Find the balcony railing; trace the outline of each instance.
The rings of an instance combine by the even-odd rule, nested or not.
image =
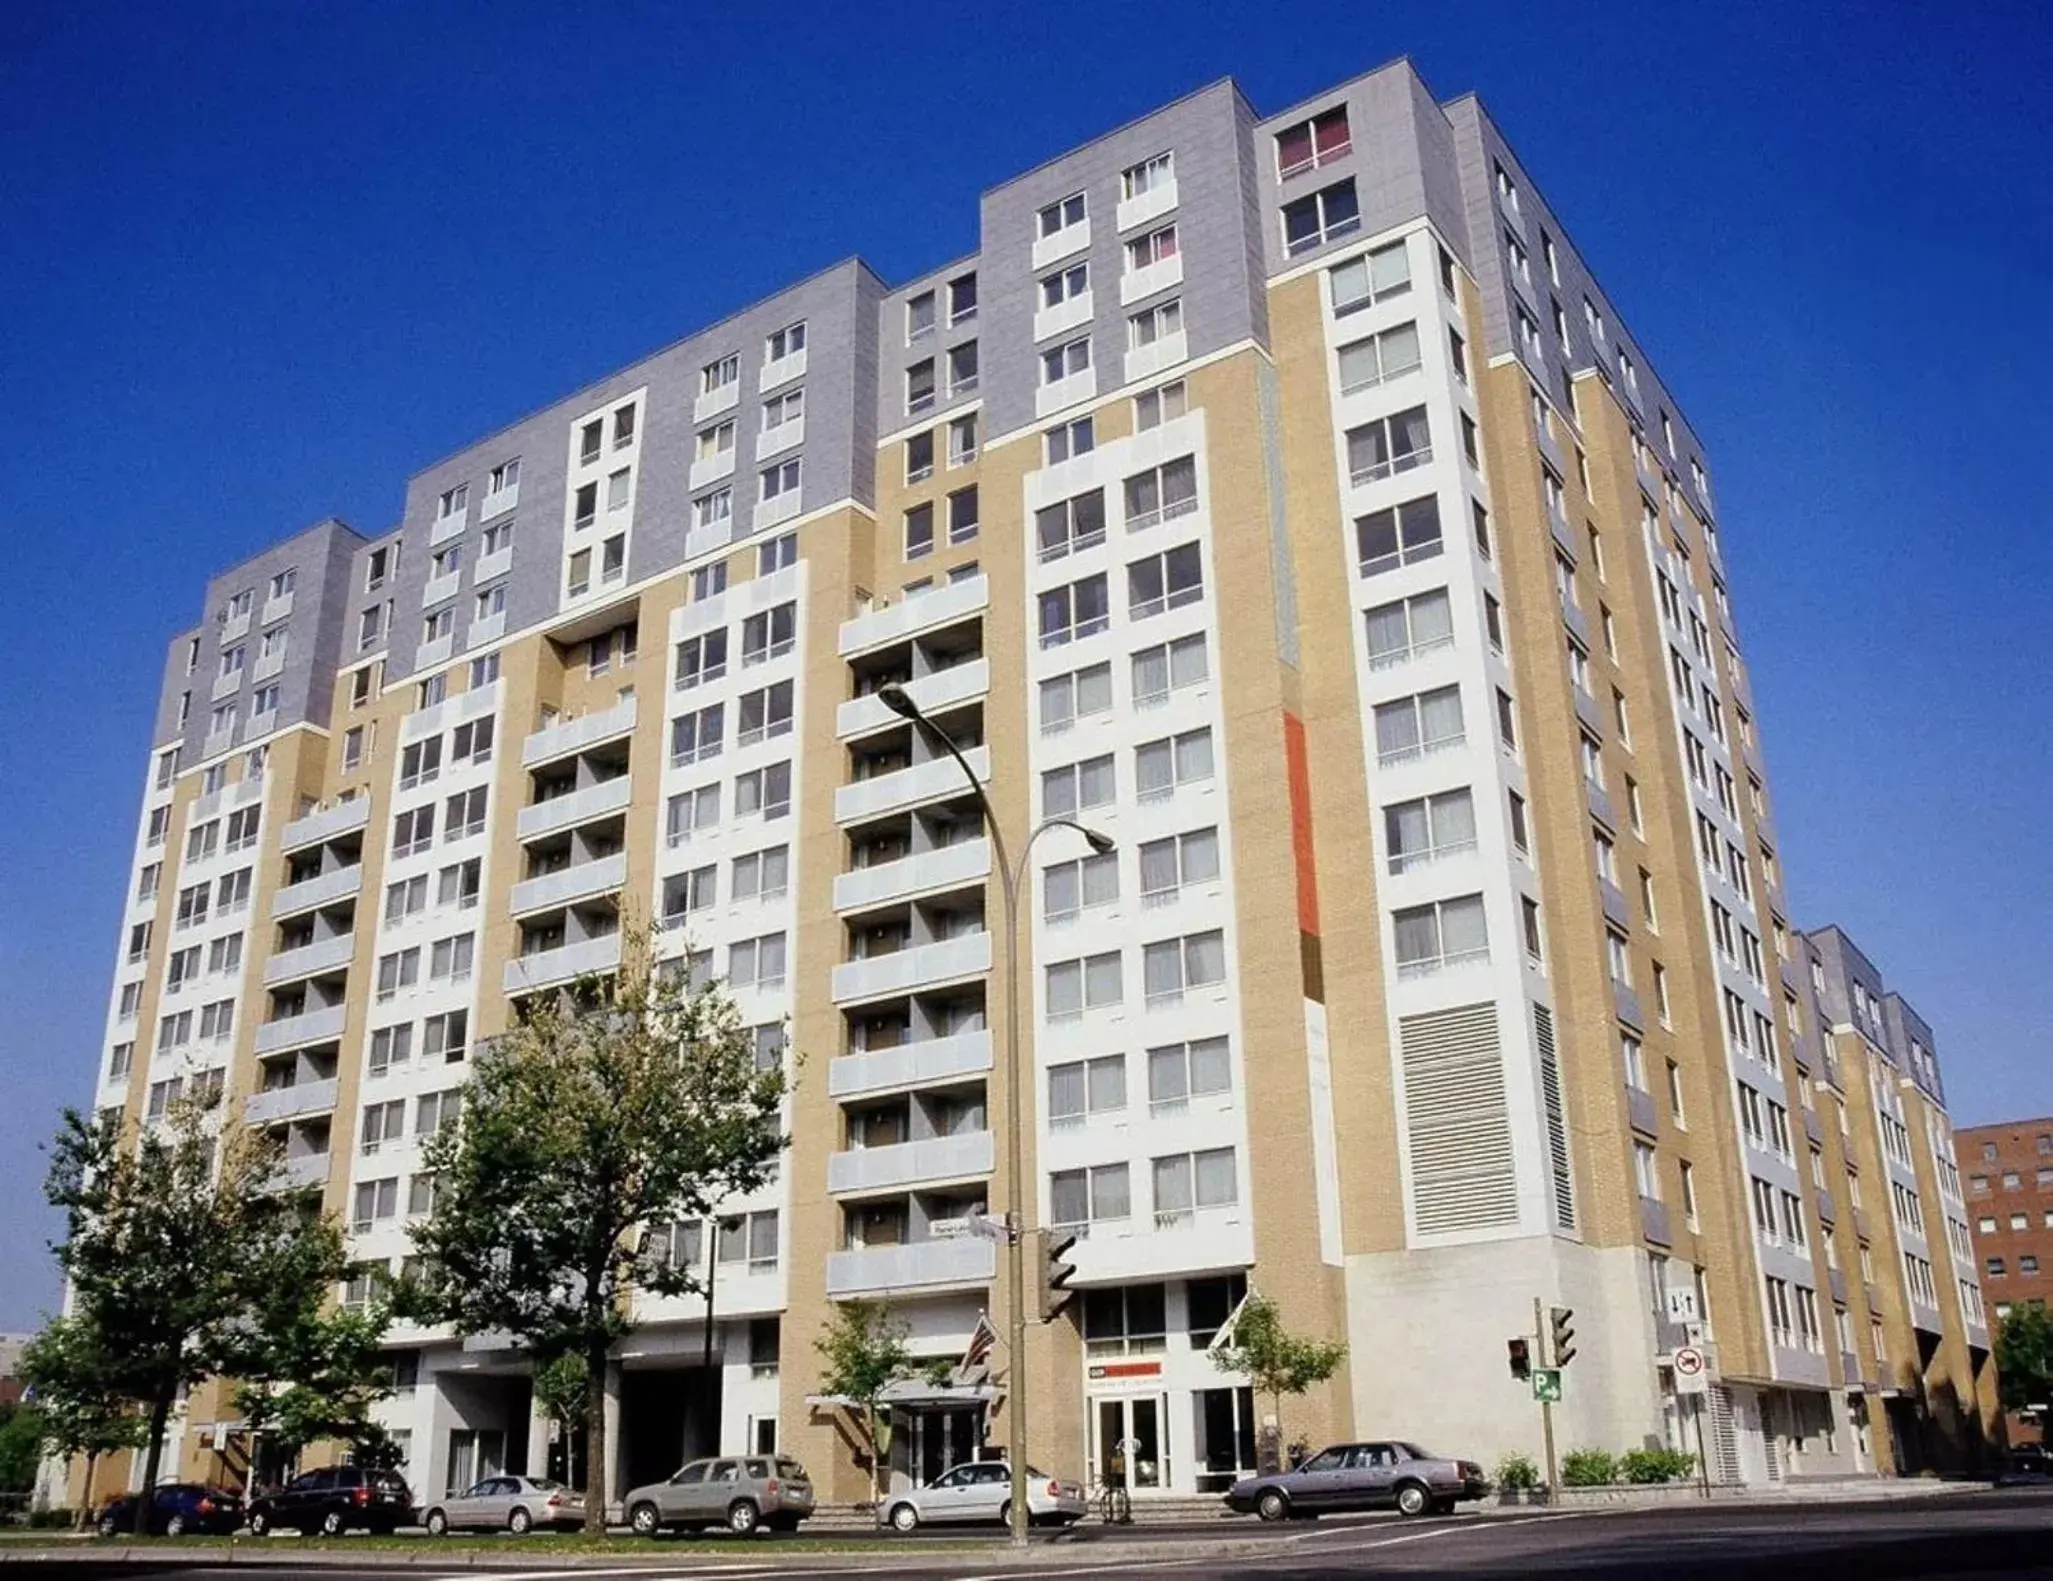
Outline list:
[[[942,848],[912,854],[888,863],[853,870],[836,876],[833,893],[836,910],[851,910],[885,903],[935,889],[968,884],[988,876],[991,864],[989,840],[978,838]]]
[[[264,981],[267,986],[347,969],[353,957],[356,941],[352,933],[314,941],[306,945],[276,953],[267,960],[264,972]]]
[[[993,1041],[988,1029],[939,1038],[919,1040],[884,1049],[832,1059],[827,1070],[830,1097],[843,1098],[922,1085],[988,1071],[993,1068]]]
[[[838,651],[844,657],[965,618],[987,608],[989,600],[988,581],[980,574],[924,594],[903,597],[845,621],[839,630]]]
[[[943,797],[965,793],[962,769],[950,758],[939,758],[837,788],[835,798],[836,821],[846,822],[877,816]],[[989,749],[979,745],[963,754],[980,782],[989,779]]]
[[[846,962],[833,968],[832,999],[838,1004],[914,990],[991,970],[992,938],[986,931],[932,944],[911,947],[886,955]]]
[[[341,1038],[346,1020],[346,1007],[338,1005],[314,1010],[268,1022],[258,1028],[256,1036],[256,1053],[265,1055],[323,1042],[337,1041]]]
[[[325,809],[316,810],[286,825],[281,840],[282,851],[289,852],[313,844],[330,840],[365,827],[371,811],[370,797],[358,797]]]
[[[523,840],[530,840],[623,811],[631,799],[631,777],[625,774],[520,809],[516,822],[518,837]]]
[[[562,905],[619,890],[626,879],[626,858],[624,852],[611,855],[522,881],[513,886],[510,909],[516,915]]]
[[[526,767],[532,767],[633,732],[637,721],[637,699],[631,695],[608,709],[563,720],[530,734],[523,743],[522,763]]]
[[[892,1189],[988,1175],[994,1167],[995,1149],[992,1132],[982,1131],[955,1136],[934,1137],[887,1146],[851,1149],[828,1156],[828,1190],[838,1193]]]
[[[254,1127],[331,1111],[337,1106],[338,1079],[330,1078],[264,1090],[250,1094],[244,1100],[244,1122]]]
[[[573,981],[582,976],[617,970],[620,961],[621,943],[619,933],[607,935],[521,956],[506,963],[501,986],[507,994],[520,993]]]
[[[907,694],[928,716],[988,694],[990,687],[990,667],[987,659],[978,658],[916,677],[904,686]],[[844,738],[891,727],[900,720],[876,695],[865,695],[842,702],[837,711],[837,734]]]
[[[989,1283],[995,1272],[995,1243],[982,1237],[954,1236],[890,1246],[865,1247],[829,1254],[825,1293],[834,1298],[865,1294]]]

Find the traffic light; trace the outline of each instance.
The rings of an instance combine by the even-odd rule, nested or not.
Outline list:
[[[1508,1339],[1509,1364],[1512,1377],[1518,1381],[1524,1382],[1530,1377],[1531,1367],[1529,1342],[1524,1336]]]
[[[1074,1265],[1063,1260],[1077,1243],[1078,1237],[1074,1232],[1053,1233],[1044,1230],[1039,1232],[1042,1254],[1038,1267],[1037,1291],[1039,1316],[1043,1323],[1053,1321],[1075,1297],[1076,1292],[1067,1287],[1076,1272]]]
[[[1573,1309],[1553,1306],[1550,1310],[1551,1338],[1551,1365],[1556,1368],[1565,1367],[1576,1352],[1571,1342],[1575,1332],[1571,1324]]]

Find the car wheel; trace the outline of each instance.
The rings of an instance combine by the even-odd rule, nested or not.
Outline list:
[[[916,1508],[908,1503],[900,1503],[890,1511],[890,1524],[896,1530],[903,1533],[908,1533],[916,1530],[920,1523],[920,1515]]]
[[[1271,1488],[1263,1491],[1256,1501],[1256,1512],[1261,1519],[1267,1522],[1277,1522],[1287,1519],[1291,1513],[1290,1501],[1286,1495],[1279,1490]]]
[[[1408,1481],[1399,1485],[1396,1491],[1396,1507],[1401,1514],[1407,1517],[1416,1517],[1427,1512],[1432,1503],[1428,1490],[1420,1483]]]
[[[119,1529],[113,1513],[103,1514],[96,1526],[99,1536],[106,1538],[113,1538],[117,1533]]]
[[[533,1516],[523,1507],[516,1507],[510,1514],[508,1523],[510,1532],[517,1536],[527,1535],[533,1527]]]
[[[179,1513],[175,1513],[168,1518],[165,1528],[165,1536],[174,1538],[184,1536],[188,1529],[185,1517]]]
[[[322,1535],[332,1537],[343,1536],[346,1532],[346,1526],[343,1514],[336,1510],[330,1510],[323,1515],[320,1522],[320,1531]]]
[[[727,1525],[729,1530],[737,1536],[753,1535],[759,1524],[760,1518],[757,1506],[750,1500],[740,1499],[731,1504],[727,1512]]]
[[[660,1528],[659,1512],[653,1503],[641,1502],[633,1506],[629,1513],[630,1530],[637,1536],[650,1537],[656,1535]]]
[[[449,1530],[449,1524],[446,1512],[439,1508],[429,1510],[424,1522],[426,1530],[430,1536],[439,1537],[446,1536]]]
[[[248,1519],[249,1528],[254,1536],[263,1537],[267,1535],[271,1528],[271,1520],[267,1513],[259,1511],[251,1513]]]

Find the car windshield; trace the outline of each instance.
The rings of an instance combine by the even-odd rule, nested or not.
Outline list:
[[[808,1481],[806,1471],[802,1464],[794,1460],[780,1459],[775,1462],[777,1474],[784,1479],[796,1481]]]
[[[549,1478],[527,1478],[528,1486],[540,1491],[556,1491],[562,1489],[564,1485],[556,1480]]]
[[[1416,1444],[1407,1442],[1396,1445],[1407,1458],[1418,1460],[1432,1459],[1439,1458]]]

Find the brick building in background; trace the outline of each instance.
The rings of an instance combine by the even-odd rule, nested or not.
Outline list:
[[[1962,1169],[1967,1171],[1967,1199],[1983,1286],[1999,1323],[2015,1305],[2053,1300],[2053,1116],[1958,1129],[1955,1140]],[[2011,1442],[2043,1442],[2044,1422],[2036,1417],[2011,1412],[2009,1424]]]

